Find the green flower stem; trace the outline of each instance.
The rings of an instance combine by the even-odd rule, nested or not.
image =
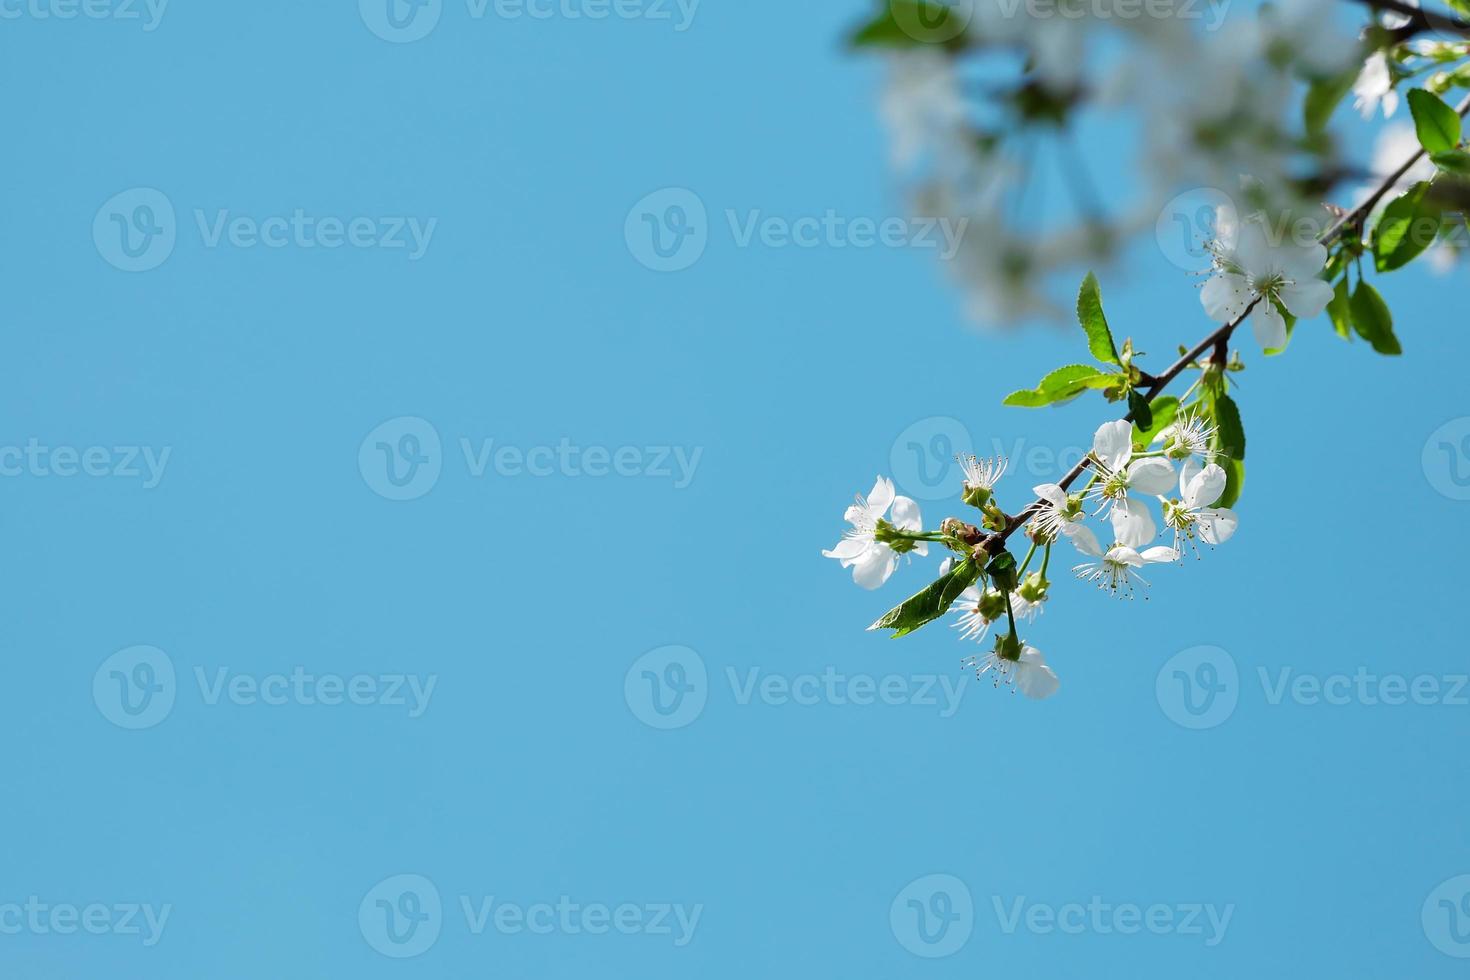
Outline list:
[[[1037,543],[1033,540],[1027,553],[1017,573],[1018,579],[1024,576],[1035,553],[1038,547]]]

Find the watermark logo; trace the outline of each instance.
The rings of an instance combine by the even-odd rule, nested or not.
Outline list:
[[[46,479],[75,477],[133,479],[140,480],[143,489],[152,490],[161,484],[172,453],[172,447],[155,448],[150,446],[101,446],[47,445],[33,436],[23,445],[0,445],[0,477],[8,478],[29,477]]]
[[[104,203],[95,216],[93,226],[93,239],[98,252],[108,263],[125,272],[147,272],[163,264],[173,252],[177,237],[177,223],[174,208],[168,197],[156,189],[139,187],[121,192]]]
[[[1461,959],[1470,958],[1470,875],[1460,875],[1442,882],[1426,898],[1421,911],[1421,922],[1425,935],[1433,946],[1445,955]]]
[[[140,21],[145,34],[157,29],[166,11],[169,0],[0,0],[0,20],[69,21],[82,17],[91,20]]]
[[[1196,646],[1177,653],[1164,664],[1156,677],[1156,698],[1165,715],[1181,727],[1198,730],[1214,728],[1229,719],[1236,709],[1240,694],[1239,674],[1235,659],[1224,649],[1213,646]]]
[[[360,473],[368,487],[384,498],[395,501],[407,501],[420,498],[432,490],[440,477],[443,457],[439,434],[432,424],[422,418],[407,416],[386,421],[370,432],[361,444],[358,457]]]
[[[956,39],[965,32],[975,15],[976,0],[950,0],[946,3],[935,0],[890,0],[890,9],[894,22],[904,34],[922,43],[945,44]]]
[[[439,892],[431,881],[421,875],[403,874],[388,878],[374,886],[362,899],[358,912],[359,929],[370,947],[384,956],[401,959],[416,957],[428,951],[438,940],[443,925],[443,911]]]
[[[443,0],[359,0],[359,9],[363,22],[373,34],[386,41],[394,43],[409,43],[423,39],[435,29],[441,17]]]
[[[173,910],[173,904],[103,903],[94,902],[83,905],[67,902],[51,903],[32,894],[23,902],[0,902],[0,935],[70,936],[82,933],[94,936],[109,935],[141,939],[143,947],[153,948],[160,942]]]
[[[956,877],[946,874],[931,874],[919,878],[905,886],[892,901],[890,908],[890,926],[893,934],[901,946],[916,956],[933,959],[951,956],[965,946],[973,932],[975,916],[973,899],[966,884]]]
[[[93,682],[93,699],[101,714],[114,724],[124,729],[137,730],[152,728],[167,718],[173,709],[177,693],[174,665],[168,655],[158,648],[140,645],[121,650],[108,657],[95,672]]]
[[[1424,473],[1431,487],[1445,498],[1462,501],[1470,500],[1470,417],[1460,417],[1447,422],[1430,434],[1423,448],[1421,460]]]
[[[639,720],[655,729],[672,730],[688,726],[702,714],[708,700],[709,686],[706,665],[697,652],[685,646],[671,645],[652,650],[637,659],[625,675],[624,696],[628,707]]]
[[[1197,188],[1177,195],[1164,206],[1155,223],[1156,242],[1165,258],[1175,267],[1192,272],[1201,272],[1210,269],[1212,258],[1208,243],[1218,240],[1237,225],[1237,211],[1233,199],[1223,191],[1213,188]]]
[[[922,419],[905,428],[893,442],[890,454],[890,470],[897,485],[905,494],[919,500],[934,500],[958,498],[963,480],[963,471],[956,457],[974,454],[972,437],[964,423],[947,415]]]
[[[625,223],[625,241],[630,252],[639,263],[656,272],[676,272],[690,268],[703,256],[709,241],[709,224],[707,211],[703,202],[694,192],[684,188],[666,188],[650,194],[638,201],[628,213]]]

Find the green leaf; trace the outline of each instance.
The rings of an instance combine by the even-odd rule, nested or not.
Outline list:
[[[1411,261],[1433,242],[1440,224],[1437,213],[1431,214],[1432,209],[1426,205],[1425,196],[1429,188],[1428,182],[1419,182],[1387,206],[1373,232],[1372,245],[1377,270],[1383,272],[1395,270]]]
[[[1327,306],[1327,312],[1338,335],[1346,339],[1351,339],[1352,331],[1352,322],[1347,279],[1345,277],[1336,284],[1333,298]]]
[[[1128,396],[1128,402],[1135,424],[1146,430],[1151,429],[1154,424],[1152,407],[1148,399],[1141,393],[1135,390],[1130,390]]]
[[[887,613],[867,629],[892,629],[894,638],[906,635],[943,615],[963,591],[979,579],[981,570],[975,562],[967,558],[955,563],[949,572]]]
[[[882,4],[882,12],[851,35],[850,44],[855,48],[914,48],[939,43],[952,50],[963,49],[966,43],[965,33],[969,17],[964,11],[930,0],[891,0]]]
[[[1357,68],[1334,77],[1318,79],[1312,82],[1306,95],[1304,103],[1304,120],[1308,134],[1319,134],[1325,130],[1328,122],[1341,101],[1352,88],[1358,73]]]
[[[1454,110],[1442,100],[1431,93],[1421,89],[1414,89],[1407,94],[1420,144],[1432,155],[1457,148],[1461,138],[1461,120]]]
[[[1245,466],[1241,460],[1230,458],[1223,458],[1218,462],[1226,472],[1227,482],[1225,489],[1215,506],[1221,508],[1231,508],[1237,504],[1241,495],[1245,478]]]
[[[1045,376],[1035,389],[1016,391],[1005,398],[1003,405],[1015,407],[1040,407],[1067,400],[1090,388],[1105,388],[1118,381],[1118,375],[1107,373],[1089,365],[1068,365],[1054,371]]]
[[[1174,422],[1179,410],[1179,400],[1173,396],[1161,396],[1153,401],[1151,406],[1152,412],[1151,424],[1146,428],[1140,427],[1136,419],[1134,429],[1134,442],[1145,446],[1151,443],[1156,436]]]
[[[1077,302],[1077,312],[1080,323],[1087,335],[1090,353],[1100,362],[1118,365],[1121,363],[1111,332],[1103,311],[1098,281],[1093,273],[1089,272],[1082,283]]]
[[[1470,176],[1470,152],[1463,150],[1453,149],[1451,150],[1430,153],[1430,159],[1439,169],[1447,173],[1458,176]]]
[[[1004,551],[990,561],[985,570],[996,589],[1007,592],[1015,590],[1018,585],[1018,567],[1014,556],[1008,551]]]
[[[1386,303],[1376,289],[1365,281],[1361,281],[1350,299],[1350,311],[1354,328],[1380,354],[1397,355],[1402,353],[1402,349],[1394,333],[1391,313]]]
[[[1214,399],[1214,420],[1217,430],[1216,440],[1217,448],[1232,460],[1241,461],[1245,460],[1246,440],[1238,406],[1229,395],[1221,394]]]

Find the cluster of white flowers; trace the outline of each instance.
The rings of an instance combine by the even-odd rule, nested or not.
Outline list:
[[[966,588],[951,607],[962,641],[985,641],[993,625],[1005,619],[1010,629],[987,655],[966,658],[966,665],[1032,698],[1044,698],[1058,690],[1058,678],[1037,649],[1021,643],[1015,632],[1017,623],[1033,624],[1050,598],[1046,570],[1053,545],[1067,539],[1085,559],[1072,568],[1076,576],[1114,595],[1133,597],[1137,585],[1148,586],[1139,570],[1148,565],[1181,561],[1186,549],[1199,556],[1199,541],[1213,547],[1231,538],[1239,523],[1234,511],[1214,506],[1226,489],[1227,477],[1211,449],[1216,430],[1199,415],[1185,412],[1146,446],[1135,445],[1133,425],[1125,419],[1107,423],[1098,428],[1088,460],[1093,475],[1085,489],[1075,495],[1056,483],[1036,486],[1037,502],[1030,510],[1026,531],[1034,545],[1010,586],[1003,589],[983,580]],[[905,553],[927,554],[928,541],[942,541],[961,554],[986,545],[976,540],[978,529],[950,520],[941,531],[925,532],[917,503],[896,493],[892,481],[880,475],[868,497],[859,496],[843,515],[852,526],[836,546],[821,553],[852,569],[856,584],[872,590],[887,582]],[[1006,527],[1006,517],[993,507],[992,493],[1007,468],[1004,459],[962,458],[965,501]],[[1086,520],[1099,517],[1111,525],[1113,543],[1105,549]],[[1046,549],[1041,571],[1027,571],[1038,547]],[[957,538],[952,523],[975,532],[969,539]],[[1162,528],[1147,503],[1153,497],[1160,509]],[[1154,545],[1161,533],[1172,534],[1172,545]],[[941,579],[954,567],[948,559],[941,569]]]

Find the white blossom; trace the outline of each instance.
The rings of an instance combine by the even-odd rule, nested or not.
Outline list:
[[[1131,489],[1151,496],[1167,492],[1173,487],[1176,478],[1172,465],[1165,459],[1155,456],[1134,459],[1132,424],[1125,419],[1103,424],[1095,433],[1093,451],[1100,478],[1089,493],[1103,503],[1098,512],[1106,510],[1111,518],[1115,535],[1120,543],[1136,548],[1151,541],[1157,534],[1157,527],[1146,503],[1127,495]]]
[[[1233,244],[1223,240],[1215,243],[1215,272],[1201,290],[1201,300],[1208,317],[1220,323],[1234,322],[1251,309],[1251,324],[1257,340],[1264,350],[1280,349],[1288,342],[1285,322],[1277,303],[1299,320],[1318,316],[1333,297],[1333,287],[1318,277],[1328,257],[1326,247],[1317,242],[1302,246],[1288,241],[1272,246],[1262,219],[1243,221]]]
[[[896,495],[892,480],[879,476],[869,496],[857,495],[855,503],[847,508],[844,517],[853,526],[832,550],[823,550],[822,556],[839,560],[843,568],[852,567],[855,583],[866,589],[876,589],[888,580],[897,566],[899,554],[891,545],[876,539],[879,524],[892,506],[891,524],[901,530],[917,532],[922,530],[922,520],[917,503],[908,497]],[[916,542],[911,550],[920,555],[927,555],[927,542]]]
[[[970,658],[966,665],[975,668],[977,679],[988,673],[992,673],[996,686],[1010,685],[1028,698],[1040,700],[1055,694],[1059,687],[1059,680],[1056,674],[1046,663],[1043,654],[1035,648],[1028,645],[1022,648],[1019,659],[1011,660],[1003,656],[997,651],[992,651],[983,657]]]
[[[1147,587],[1149,583],[1136,570],[1147,564],[1178,561],[1179,555],[1174,549],[1160,546],[1147,549],[1141,553],[1131,546],[1117,543],[1105,552],[1092,530],[1084,525],[1075,529],[1069,536],[1080,552],[1097,560],[1076,565],[1073,570],[1080,579],[1095,583],[1104,590],[1114,594],[1120,593],[1132,597],[1134,579]]]
[[[1190,462],[1182,470],[1180,484],[1180,499],[1176,501],[1165,501],[1163,507],[1166,526],[1175,531],[1174,551],[1181,553],[1186,541],[1193,549],[1195,536],[1212,546],[1221,544],[1234,534],[1239,524],[1237,515],[1231,509],[1217,509],[1213,507],[1227,488],[1227,476],[1223,468],[1213,463],[1203,466]]]

